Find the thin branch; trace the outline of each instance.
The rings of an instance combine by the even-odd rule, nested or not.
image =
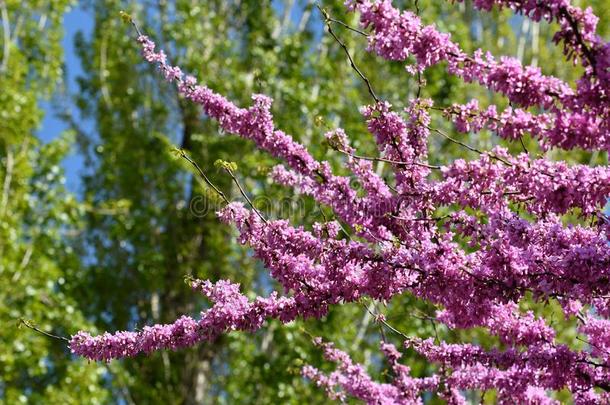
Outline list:
[[[442,131],[438,129],[430,127],[431,126],[426,126],[427,129],[437,133],[444,137],[450,141],[459,145],[466,148],[471,151],[480,154],[486,154],[492,158],[497,160],[501,162],[507,166],[511,167],[514,165],[502,158],[490,152],[485,152],[481,150],[464,143],[448,135]]]
[[[580,336],[576,336],[576,339],[584,343],[585,343],[601,352],[606,354],[610,354],[607,350],[595,344],[591,343],[591,342],[579,337]],[[610,368],[610,366],[605,366],[609,368]]]
[[[578,28],[578,24],[572,17],[572,16],[564,6],[560,10],[560,14],[567,20],[571,27],[576,37],[576,40],[581,47],[583,55],[587,60],[593,69],[595,74],[596,68],[596,60],[591,49],[587,45],[582,36]]]
[[[360,70],[356,65],[345,43],[339,39],[335,33],[332,28],[329,14],[322,8],[317,4],[315,5],[320,11],[324,18],[324,21],[327,27],[327,30],[329,33],[342,48],[347,56],[349,61],[352,68],[367,85],[368,91],[377,104],[381,101],[376,95],[369,80]]]
[[[529,154],[529,152],[523,140],[522,134],[520,137],[519,135],[519,140],[523,150],[528,156]]]
[[[334,220],[338,223],[341,230],[347,238],[351,241],[353,240],[351,236],[347,231],[343,225],[339,220],[335,218]],[[322,206],[320,204],[319,209],[319,211],[321,214],[325,222],[329,222],[329,220],[323,210]]]
[[[225,203],[229,204],[230,202],[224,193],[218,187],[214,185],[204,172],[197,163],[193,160],[181,149],[177,149],[179,155],[191,164],[197,171],[199,175],[204,181],[210,187],[222,198]]]
[[[356,159],[371,161],[376,162],[383,162],[398,165],[414,165],[431,169],[439,170],[443,167],[436,165],[431,165],[419,162],[409,162],[397,161],[383,158],[379,157],[371,157],[358,155],[354,153],[351,153],[342,149],[336,147],[332,147],[337,151],[352,157]]]
[[[28,328],[48,337],[59,340],[70,342],[70,339],[69,339],[65,337],[52,334],[44,331],[22,318],[21,317],[19,325],[20,324],[21,325],[22,324]]]
[[[353,27],[349,25],[344,22],[328,16],[327,20],[330,22],[335,23],[347,29],[365,37],[369,37],[371,35],[370,34],[359,29]]]
[[[480,154],[484,154],[485,153],[481,150],[464,143],[463,142],[451,137],[442,131],[438,129],[427,126],[427,129],[431,131],[435,132],[439,134],[450,141],[463,147],[473,152]]]
[[[400,335],[402,337],[406,340],[412,339],[409,336],[402,332],[397,329],[391,325],[387,323],[387,321],[379,314],[377,314],[370,310],[369,307],[362,303],[363,307],[368,311],[369,311],[376,321],[381,323],[382,324],[387,328],[396,334]]]
[[[584,325],[586,324],[586,320],[582,312],[580,311],[578,311],[575,315],[578,320]]]
[[[119,13],[121,17],[124,21],[129,22],[135,29],[138,35],[141,36],[143,35],[138,26],[134,20],[130,15],[123,11],[120,11]]]
[[[228,174],[229,174],[233,181],[237,186],[241,194],[246,200],[250,206],[256,213],[262,221],[266,224],[268,224],[267,220],[254,205],[242,187],[232,170],[227,167],[223,167]]]
[[[454,106],[446,107],[441,107],[429,106],[428,109],[442,112],[445,117],[449,117],[449,115],[457,115],[463,112],[455,110]],[[522,148],[525,153],[529,155],[529,152],[524,143],[521,135],[519,138]],[[489,120],[501,123],[501,119],[494,117],[485,117]],[[475,113],[470,112],[470,113],[465,114],[472,118],[478,117],[480,115]],[[498,130],[490,130],[497,134]],[[481,153],[481,152],[477,150],[473,150],[473,151]]]

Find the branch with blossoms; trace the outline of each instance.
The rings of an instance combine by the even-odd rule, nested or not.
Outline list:
[[[431,126],[430,112],[440,108],[462,133],[488,128],[512,142],[529,133],[545,148],[610,150],[610,78],[608,74],[610,46],[595,35],[595,19],[590,10],[582,10],[563,0],[547,2],[525,1],[474,1],[476,8],[508,7],[537,21],[543,19],[560,22],[555,42],[563,42],[569,57],[579,57],[585,69],[575,88],[557,78],[543,75],[541,70],[506,57],[497,58],[480,50],[470,56],[433,25],[424,26],[417,14],[396,9],[389,0],[347,0],[346,9],[360,14],[361,30],[369,40],[369,51],[389,60],[416,61],[406,69],[415,74],[444,61],[449,73],[503,95],[515,106],[499,114],[493,105],[483,110],[476,101],[443,109],[420,97],[410,100],[402,111],[379,98],[331,26],[339,21],[322,12],[327,30],[345,52],[358,76],[366,83],[374,103],[360,109],[380,156],[360,156],[342,128],[329,128],[326,135],[332,147],[344,156],[347,169],[356,177],[365,193],[354,190],[349,177],[335,174],[328,162],[316,160],[305,147],[275,126],[269,97],[255,93],[251,106],[243,109],[184,73],[135,26],[144,59],[155,66],[184,98],[196,104],[227,133],[237,134],[285,163],[272,169],[272,180],[313,197],[318,204],[331,208],[339,221],[316,222],[310,231],[281,219],[265,219],[253,206],[228,164],[223,165],[251,207],[230,200],[208,180],[199,165],[183,154],[203,178],[227,203],[217,214],[220,220],[236,227],[240,243],[248,245],[283,291],[250,300],[230,281],[189,280],[190,285],[214,304],[196,319],[185,315],[171,324],[147,326],[139,331],[110,333],[94,336],[81,330],[70,339],[71,352],[90,359],[107,361],[165,349],[179,349],[208,341],[233,330],[256,332],[270,318],[286,323],[299,318],[322,318],[332,306],[369,299],[388,301],[405,293],[442,308],[432,320],[452,328],[483,328],[502,345],[489,350],[470,343],[453,344],[407,336],[378,316],[379,323],[404,338],[404,345],[438,366],[438,372],[423,378],[411,377],[408,366],[397,363],[401,355],[389,342],[380,346],[394,374],[391,383],[378,384],[358,365],[331,344],[314,341],[339,368],[328,376],[308,365],[302,374],[327,390],[330,397],[342,400],[348,395],[373,403],[418,403],[423,392],[434,392],[451,403],[464,403],[463,390],[497,391],[499,402],[556,403],[547,393],[567,389],[577,403],[608,403],[610,386],[610,279],[609,222],[602,210],[610,193],[610,169],[530,157],[527,152],[514,156],[501,146],[484,152],[453,138]],[[578,333],[586,336],[591,350],[574,350],[556,341],[556,331],[542,318],[521,310],[518,304],[531,299],[541,303],[557,299],[567,316],[578,316]],[[428,138],[434,132],[479,154],[477,159],[431,166],[428,157]],[[388,183],[373,170],[375,160],[389,164],[394,178]],[[565,215],[576,212],[591,225],[566,225]],[[348,238],[340,238],[341,222],[353,230]],[[451,213],[437,218],[431,215],[440,208]]]
[[[562,29],[554,36],[558,40],[562,40],[575,51],[574,55],[586,53],[585,73],[576,83],[575,91],[568,84],[554,77],[544,76],[538,67],[524,66],[517,59],[506,57],[497,58],[478,49],[472,56],[462,51],[459,45],[451,41],[449,34],[441,33],[432,25],[424,26],[418,16],[408,11],[401,12],[392,6],[391,1],[348,1],[348,8],[361,13],[361,24],[372,30],[369,40],[369,50],[386,59],[404,61],[414,57],[416,65],[406,67],[409,72],[417,72],[446,61],[448,73],[458,76],[467,82],[477,82],[490,90],[505,95],[513,105],[525,108],[538,107],[549,111],[541,115],[529,115],[523,110],[506,110],[499,119],[513,124],[524,121],[520,115],[527,115],[529,130],[534,129],[533,135],[539,138],[543,147],[556,146],[565,149],[577,147],[592,150],[610,150],[610,101],[608,93],[610,86],[610,45],[594,34],[597,20],[590,9],[582,10],[569,4],[569,0],[561,0],[549,2],[497,0],[493,1],[474,1],[475,7],[489,11],[493,5],[504,6],[525,14],[538,21],[542,18],[559,21]],[[495,110],[488,110],[480,121],[485,122],[490,115],[497,119]],[[509,136],[511,132],[502,130],[504,121],[498,130],[501,135]],[[476,112],[471,105],[466,107],[472,113]]]
[[[537,22],[543,19],[549,22],[555,21],[559,23],[562,28],[555,35],[553,39],[555,43],[564,42],[564,54],[571,60],[581,56],[583,66],[589,66],[595,69],[598,65],[598,60],[605,44],[601,38],[596,35],[596,27],[599,20],[590,7],[584,10],[570,4],[569,0],[539,1],[505,0],[474,0],[474,7],[482,10],[490,11],[494,5],[501,9],[506,7]],[[603,72],[603,68],[598,71],[592,71],[596,74]]]

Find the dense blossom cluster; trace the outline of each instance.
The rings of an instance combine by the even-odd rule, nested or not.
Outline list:
[[[409,376],[409,367],[397,363],[402,354],[391,344],[382,343],[382,350],[393,371],[393,381],[383,384],[374,381],[365,373],[362,365],[354,364],[347,354],[335,348],[332,344],[316,341],[322,348],[326,358],[337,364],[337,370],[327,375],[310,366],[303,367],[303,374],[327,390],[330,397],[341,399],[347,394],[374,404],[421,403],[421,393],[428,391],[437,391],[450,404],[467,404],[461,392],[471,389],[497,389],[499,403],[559,404],[547,395],[547,391],[568,385],[575,393],[575,399],[583,403],[610,401],[610,394],[599,394],[583,388],[589,385],[591,380],[606,383],[609,376],[608,370],[598,372],[586,365],[586,354],[571,352],[566,346],[547,344],[533,345],[522,351],[511,349],[486,351],[477,345],[436,343],[431,339],[422,340],[415,338],[405,342],[405,347],[411,348],[430,361],[442,365],[444,370],[452,369],[452,373],[444,372],[425,378],[414,378]]]
[[[562,28],[554,36],[555,43],[564,42],[566,55],[573,57],[581,57],[582,61],[585,66],[593,64],[603,64],[608,62],[600,59],[596,53],[602,53],[606,45],[596,34],[596,27],[599,20],[590,7],[583,10],[570,4],[570,0],[552,0],[548,1],[524,0],[475,0],[473,3],[476,8],[489,11],[495,6],[500,8],[507,7],[530,18],[534,21],[546,20],[550,22],[557,21]],[[603,66],[599,66],[598,72],[603,73]],[[588,55],[589,51],[593,54]]]
[[[416,61],[415,67],[409,65],[407,71],[423,70],[428,67],[445,61],[449,72],[469,82],[477,82],[489,89],[505,95],[513,105],[525,108],[538,107],[549,111],[541,116],[527,114],[525,118],[519,109],[515,118],[508,110],[503,116],[514,124],[524,118],[528,121],[524,125],[535,128],[534,135],[542,138],[544,146],[557,146],[567,149],[576,147],[605,150],[610,149],[610,46],[595,34],[596,19],[589,9],[583,11],[570,5],[567,0],[546,2],[530,1],[488,1],[474,2],[479,8],[488,9],[494,4],[507,6],[522,12],[536,20],[543,18],[558,20],[562,26],[555,39],[565,41],[571,55],[580,57],[585,67],[585,74],[577,82],[576,92],[566,83],[554,77],[544,76],[539,67],[523,66],[518,59],[506,57],[497,58],[479,49],[470,57],[455,43],[451,41],[449,34],[441,33],[432,25],[424,26],[417,15],[408,11],[401,12],[391,4],[391,0],[369,1],[347,1],[350,8],[361,12],[361,23],[372,30],[370,37],[370,50],[389,60],[407,60],[411,55]],[[493,110],[486,110],[487,115],[477,121],[481,123],[497,117]]]
[[[347,394],[371,403],[386,405],[401,403],[421,403],[419,396],[422,391],[431,391],[438,388],[440,380],[438,376],[423,378],[413,378],[409,376],[410,368],[397,362],[402,355],[393,344],[382,343],[381,348],[394,374],[392,383],[377,383],[370,378],[362,365],[354,363],[346,353],[335,348],[332,343],[324,343],[318,338],[313,342],[322,348],[325,358],[337,364],[338,369],[327,376],[312,366],[305,366],[301,372],[304,376],[313,380],[319,386],[324,387],[330,398],[344,400]]]
[[[156,350],[185,348],[202,341],[214,339],[219,334],[235,330],[253,331],[259,329],[266,318],[278,318],[287,323],[297,316],[294,298],[280,297],[275,293],[266,298],[258,297],[252,302],[239,292],[239,286],[223,279],[214,284],[208,281],[195,280],[192,284],[193,288],[208,297],[214,304],[210,309],[202,312],[199,321],[187,316],[183,316],[171,324],[148,326],[137,332],[121,332],[114,334],[107,333],[94,337],[85,332],[80,332],[72,337],[71,346],[74,353],[95,360],[107,360],[134,356],[140,353],[149,353]]]
[[[94,360],[110,360],[158,350],[184,348],[232,330],[255,331],[269,318],[289,322],[299,317],[322,317],[332,305],[357,301],[364,297],[385,301],[405,292],[440,307],[434,320],[453,328],[483,327],[503,345],[490,351],[472,344],[454,344],[411,338],[404,345],[439,366],[437,373],[424,378],[412,378],[409,367],[398,362],[401,355],[389,342],[380,346],[392,370],[392,382],[377,383],[345,353],[316,338],[327,359],[337,364],[337,370],[328,375],[308,365],[302,372],[338,400],[349,395],[374,404],[419,403],[424,392],[435,392],[451,403],[464,403],[463,390],[496,390],[501,403],[555,403],[548,392],[568,389],[577,403],[606,403],[610,402],[610,251],[608,247],[609,222],[602,210],[610,193],[610,169],[532,158],[526,153],[511,155],[506,148],[497,147],[470,161],[457,160],[441,167],[428,164],[428,138],[431,134],[432,100],[416,98],[401,112],[383,100],[362,108],[363,117],[378,146],[381,160],[391,165],[394,176],[390,183],[376,173],[370,160],[358,156],[343,128],[331,129],[326,135],[330,146],[345,154],[346,166],[362,186],[356,191],[348,177],[334,174],[329,163],[317,160],[303,146],[274,126],[270,98],[254,94],[250,108],[241,108],[168,63],[165,55],[148,37],[139,36],[145,60],[157,65],[167,80],[176,84],[181,95],[197,104],[226,131],[244,137],[286,164],[274,167],[271,178],[333,208],[337,221],[314,224],[311,231],[283,220],[265,220],[241,203],[230,203],[217,213],[220,219],[237,227],[240,243],[248,245],[283,290],[283,297],[276,293],[249,301],[232,282],[193,280],[190,284],[213,302],[198,320],[185,316],[168,325],[145,326],[141,331],[94,336],[79,331],[69,343],[73,352]],[[596,17],[563,1],[474,1],[475,7],[488,11],[494,6],[510,8],[535,20],[559,21],[556,42],[563,42],[570,57],[581,59],[585,72],[574,88],[512,58],[496,58],[479,51],[469,57],[444,33],[423,24],[415,14],[394,8],[389,0],[347,0],[347,9],[359,12],[363,27],[370,29],[370,50],[389,60],[415,59],[415,72],[444,61],[451,73],[505,95],[515,105],[499,114],[494,105],[482,109],[477,101],[445,108],[445,113],[462,133],[490,129],[509,141],[531,134],[545,147],[610,150],[609,47],[595,33]],[[578,316],[578,332],[588,339],[588,350],[577,350],[556,342],[556,331],[542,318],[521,310],[518,304],[526,297],[541,302],[557,299],[567,316]],[[579,214],[588,225],[566,223],[564,214]],[[435,217],[440,208],[450,214]]]

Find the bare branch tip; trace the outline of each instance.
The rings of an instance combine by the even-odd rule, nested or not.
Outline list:
[[[34,331],[43,335],[54,339],[61,340],[66,342],[70,342],[70,339],[69,339],[65,337],[52,334],[44,331],[32,324],[32,322],[27,320],[23,318],[19,318],[18,328],[22,325]]]

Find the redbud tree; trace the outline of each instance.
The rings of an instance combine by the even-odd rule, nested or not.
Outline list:
[[[258,148],[285,162],[271,170],[271,179],[333,209],[337,220],[315,223],[311,230],[281,219],[268,219],[252,204],[236,179],[232,162],[218,163],[236,182],[246,202],[230,202],[185,151],[176,152],[192,164],[209,187],[226,200],[217,217],[237,229],[240,243],[248,246],[282,290],[249,300],[231,280],[187,280],[194,290],[208,298],[212,304],[196,318],[185,315],[170,324],[146,326],[139,330],[93,335],[81,330],[68,343],[73,353],[94,360],[105,361],[202,344],[230,331],[255,332],[272,318],[288,324],[298,318],[322,318],[331,306],[366,300],[387,302],[404,293],[439,307],[433,321],[454,329],[480,328],[497,340],[497,347],[483,347],[475,342],[451,343],[404,334],[378,313],[374,315],[381,328],[400,337],[404,350],[411,350],[437,366],[436,372],[424,377],[413,377],[398,348],[384,339],[379,346],[390,367],[388,382],[377,382],[333,344],[316,337],[312,341],[337,368],[329,374],[307,365],[301,372],[335,399],[356,398],[372,404],[419,403],[431,392],[451,403],[465,403],[465,390],[496,391],[498,401],[508,403],[555,403],[554,392],[569,391],[575,403],[610,403],[610,221],[603,211],[610,191],[609,168],[568,163],[529,153],[522,137],[535,138],[541,151],[580,149],[605,154],[610,148],[610,46],[595,33],[598,19],[591,10],[575,7],[567,0],[474,0],[474,6],[483,12],[506,8],[536,22],[544,20],[558,24],[554,42],[582,75],[574,84],[544,75],[539,67],[523,65],[515,58],[494,56],[482,50],[469,54],[433,25],[423,25],[416,13],[398,10],[390,0],[347,0],[346,12],[358,13],[361,27],[347,27],[368,38],[368,51],[388,61],[404,61],[407,73],[420,77],[425,70],[440,63],[452,75],[505,97],[511,104],[505,109],[474,100],[464,104],[437,105],[419,95],[398,108],[380,98],[332,28],[341,22],[321,9],[328,32],[343,48],[355,74],[366,84],[373,102],[361,108],[362,118],[378,147],[378,156],[362,156],[350,143],[350,135],[340,128],[328,128],[327,142],[343,159],[352,176],[337,175],[328,162],[318,160],[274,124],[269,96],[254,94],[251,107],[240,107],[170,64],[166,55],[134,24],[145,61],[155,65],[184,98],[201,106],[206,116],[217,121],[224,131],[253,141]],[[525,301],[560,304],[566,318],[576,319],[578,338],[588,342],[581,350],[557,341],[551,320],[519,307]],[[516,154],[501,146],[482,151],[432,126],[431,114],[440,114],[464,134],[487,130],[523,148]],[[441,136],[477,154],[476,160],[457,160],[439,165],[429,163],[428,146],[430,136]],[[384,179],[372,167],[378,161],[392,168],[392,178]]]

